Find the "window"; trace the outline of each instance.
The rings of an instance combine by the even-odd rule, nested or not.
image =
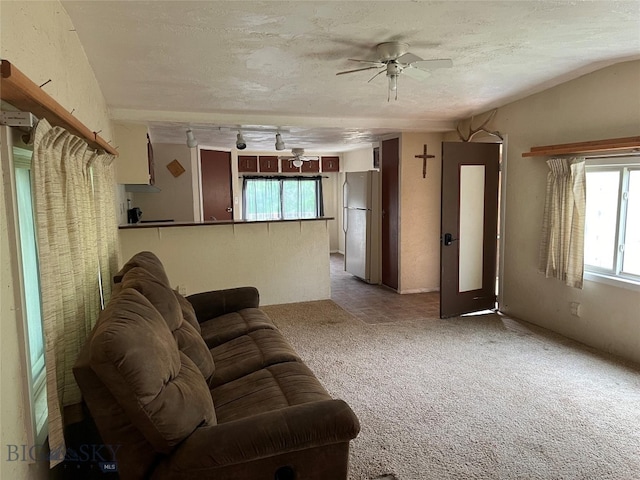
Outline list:
[[[630,157],[620,157],[613,159],[589,159],[586,168],[586,181],[587,197],[585,227],[585,271],[596,274],[640,283],[640,159]]]
[[[255,177],[245,176],[243,183],[243,219],[248,220],[272,220],[314,218],[323,216],[322,177]]]
[[[22,318],[25,341],[25,353],[29,396],[31,401],[31,420],[33,431],[32,444],[41,444],[46,436],[46,422],[48,413],[46,395],[46,381],[44,340],[41,307],[39,272],[34,214],[32,198],[31,163],[32,152],[23,148],[13,147],[11,151],[13,160],[13,182],[15,207],[16,241],[15,245],[19,266],[21,281]]]

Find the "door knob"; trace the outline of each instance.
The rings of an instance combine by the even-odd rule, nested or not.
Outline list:
[[[444,235],[443,242],[444,246],[450,246],[454,241],[459,240],[454,238],[453,238],[451,233],[445,233]]]
[[[226,211],[230,213],[231,212],[233,211],[232,207],[228,207],[227,206]]]

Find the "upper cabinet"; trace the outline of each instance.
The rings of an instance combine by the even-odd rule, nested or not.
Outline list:
[[[300,171],[300,167],[296,167],[293,163],[293,160],[289,159],[282,159],[281,162],[281,172],[286,173],[299,173]]]
[[[258,172],[258,167],[257,165],[258,161],[258,156],[238,155],[238,172]]]
[[[318,160],[311,160],[307,161],[304,161],[300,170],[304,173],[315,173],[320,171],[320,161]]]
[[[278,172],[278,156],[259,156],[259,168],[260,172]]]
[[[339,156],[321,156],[322,168],[322,172],[339,172]]]
[[[115,144],[118,148],[119,155],[116,159],[116,173],[117,183],[124,184],[153,184],[153,157],[151,145],[148,138],[147,126],[138,124],[120,123],[114,123],[114,134]]]

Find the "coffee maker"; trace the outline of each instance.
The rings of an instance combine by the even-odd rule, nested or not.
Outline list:
[[[134,207],[127,210],[128,219],[128,223],[130,224],[134,224],[139,223],[142,215],[142,213],[141,209],[137,207]]]

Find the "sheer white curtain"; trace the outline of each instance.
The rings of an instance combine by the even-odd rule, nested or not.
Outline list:
[[[58,127],[53,127],[45,120],[41,120],[36,127],[34,138],[33,167],[34,194],[41,290],[42,314],[45,339],[45,351],[49,421],[49,442],[52,453],[51,468],[63,460],[65,449],[63,407],[81,402],[81,395],[72,373],[72,368],[79,351],[96,320],[101,306],[101,294],[99,278],[102,263],[110,265],[110,260],[101,258],[101,238],[116,235],[117,231],[108,235],[97,227],[104,212],[114,211],[107,216],[115,215],[115,202],[99,205],[94,200],[91,172],[92,165],[106,177],[110,176],[100,170],[113,159],[111,155],[100,155],[89,148],[85,141]],[[98,186],[103,181],[96,177]]]
[[[585,158],[552,158],[547,161],[550,170],[547,177],[547,187],[541,241],[539,264],[539,271],[549,277],[561,279],[566,285],[577,288],[582,288],[583,284],[584,262],[584,235],[586,204],[586,191]]]

